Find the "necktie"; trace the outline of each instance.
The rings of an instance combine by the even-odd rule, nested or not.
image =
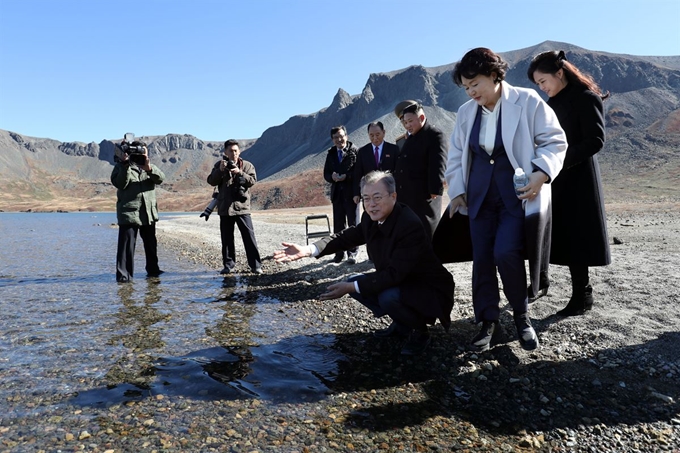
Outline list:
[[[342,150],[338,150],[338,158],[339,162],[342,162],[343,156],[343,152]]]
[[[379,167],[380,162],[379,147],[376,146],[375,148],[374,155],[376,167],[377,170]]]

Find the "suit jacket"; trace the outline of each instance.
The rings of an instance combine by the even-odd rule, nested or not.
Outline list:
[[[426,233],[420,220],[409,207],[401,203],[396,203],[394,209],[382,225],[372,221],[369,215],[364,213],[359,225],[345,229],[341,232],[315,242],[321,256],[333,254],[365,244],[377,271],[361,275],[357,280],[360,292],[367,295],[377,295],[388,288],[399,287],[401,294],[401,302],[422,313],[428,323],[433,324],[437,318],[447,330],[450,325],[450,315],[453,305],[454,282],[452,276],[443,266],[434,253],[430,240]]]
[[[358,150],[356,162],[354,168],[354,196],[360,196],[360,184],[361,178],[372,171],[377,170],[387,171],[394,173],[396,162],[399,152],[399,148],[395,144],[384,142],[379,164],[377,168],[375,164],[374,149],[373,143],[369,143]]]
[[[396,188],[398,200],[408,205],[422,220],[430,237],[431,237],[441,216],[441,197],[431,199],[431,194],[442,195],[444,190],[444,174],[446,166],[447,150],[446,141],[442,132],[427,121],[422,129],[415,134],[408,136],[404,143],[396,163],[395,172]]]
[[[605,125],[602,99],[587,89],[570,82],[563,90],[547,101],[555,112],[566,134],[568,145],[563,169],[552,184],[553,202],[553,230],[550,262],[555,264],[596,266],[609,264],[611,260],[607,230],[604,198],[598,160],[596,154],[602,150],[605,142]]]
[[[331,184],[331,189],[330,198],[332,202],[352,200],[353,196],[353,189],[354,167],[357,156],[357,148],[350,142],[348,142],[343,152],[343,158],[341,162],[338,159],[337,147],[333,146],[328,150],[324,167],[324,179]],[[334,172],[341,175],[346,174],[347,178],[343,181],[336,182],[331,178]]]
[[[514,169],[522,167],[526,174],[531,174],[535,168],[547,174],[550,182],[556,178],[562,168],[567,146],[566,137],[553,110],[547,105],[533,89],[516,88],[503,81],[500,101],[501,105],[501,137],[508,158]],[[533,200],[524,203],[527,253],[529,259],[532,287],[539,288],[539,270],[547,268],[550,248],[551,218],[551,184],[545,184],[537,196]],[[470,142],[470,135],[479,106],[474,100],[470,100],[459,108],[456,122],[450,142],[446,174],[450,199],[467,193],[469,182],[471,157]],[[467,216],[467,207],[459,211]]]
[[[398,147],[400,151],[402,149],[405,142],[408,137],[408,133],[404,133],[395,139],[395,143]]]

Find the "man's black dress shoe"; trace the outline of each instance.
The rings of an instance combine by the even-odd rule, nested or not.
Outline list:
[[[373,335],[378,338],[399,337],[404,337],[408,336],[408,332],[402,331],[396,323],[392,322],[387,328],[378,330],[373,332]]]
[[[414,330],[411,334],[401,350],[401,355],[417,355],[423,353],[429,345],[431,341],[431,337],[427,331],[418,330]]]
[[[480,331],[471,341],[468,348],[472,351],[481,352],[486,351],[492,347],[502,342],[502,330],[499,321],[483,321]]]

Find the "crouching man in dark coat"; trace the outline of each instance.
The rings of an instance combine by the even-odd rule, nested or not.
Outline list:
[[[348,281],[331,284],[325,293],[320,296],[321,301],[335,299],[348,294],[370,309],[377,318],[388,314],[393,322],[388,328],[373,333],[378,337],[409,336],[402,350],[402,354],[411,355],[423,352],[431,342],[427,326],[439,320],[447,331],[450,325],[450,315],[453,305],[454,282],[452,276],[443,266],[434,253],[430,240],[418,216],[408,206],[397,202],[394,177],[387,172],[373,171],[361,179],[361,198],[364,205],[364,212],[360,224],[306,246],[283,242],[285,249],[274,252],[274,259],[278,262],[293,261],[307,256],[319,257],[352,249],[365,243],[377,271],[350,277]]]

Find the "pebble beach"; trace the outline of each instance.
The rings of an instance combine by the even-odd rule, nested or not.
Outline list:
[[[447,264],[456,282],[455,304],[449,333],[439,325],[432,326],[433,343],[421,357],[400,356],[401,341],[374,338],[372,332],[389,324],[387,319],[376,319],[348,296],[335,301],[318,301],[318,296],[328,284],[358,272],[372,270],[362,249],[357,265],[335,264],[328,257],[277,265],[270,257],[283,241],[305,243],[304,217],[319,211],[256,212],[253,218],[265,274],[250,274],[242,253],[235,273],[225,278],[224,287],[234,286],[231,296],[211,303],[211,309],[223,311],[225,321],[258,313],[247,328],[235,321],[214,323],[204,349],[225,348],[237,355],[255,343],[252,333],[255,321],[271,327],[267,342],[273,345],[311,345],[322,350],[322,360],[304,365],[320,384],[307,394],[278,380],[264,391],[251,393],[233,387],[258,361],[254,357],[249,368],[205,369],[216,385],[195,392],[147,393],[101,405],[75,404],[60,391],[48,396],[15,391],[3,404],[13,413],[20,407],[49,407],[38,416],[0,417],[0,452],[405,452],[461,451],[480,452],[635,452],[680,451],[680,290],[675,282],[680,281],[680,221],[676,205],[651,211],[622,205],[609,210],[609,229],[614,264],[592,270],[596,306],[586,316],[564,319],[553,314],[568,301],[570,286],[566,269],[552,267],[550,294],[531,305],[531,315],[542,346],[532,353],[520,349],[507,307],[501,317],[508,343],[475,355],[464,347],[477,330],[472,318],[470,263]],[[196,216],[165,217],[158,225],[159,246],[171,251],[177,261],[190,262],[212,275],[220,270],[218,218],[206,222]],[[157,357],[137,357],[138,361],[159,362]],[[171,262],[161,264],[168,271],[174,266]],[[145,379],[139,373],[127,380]]]

